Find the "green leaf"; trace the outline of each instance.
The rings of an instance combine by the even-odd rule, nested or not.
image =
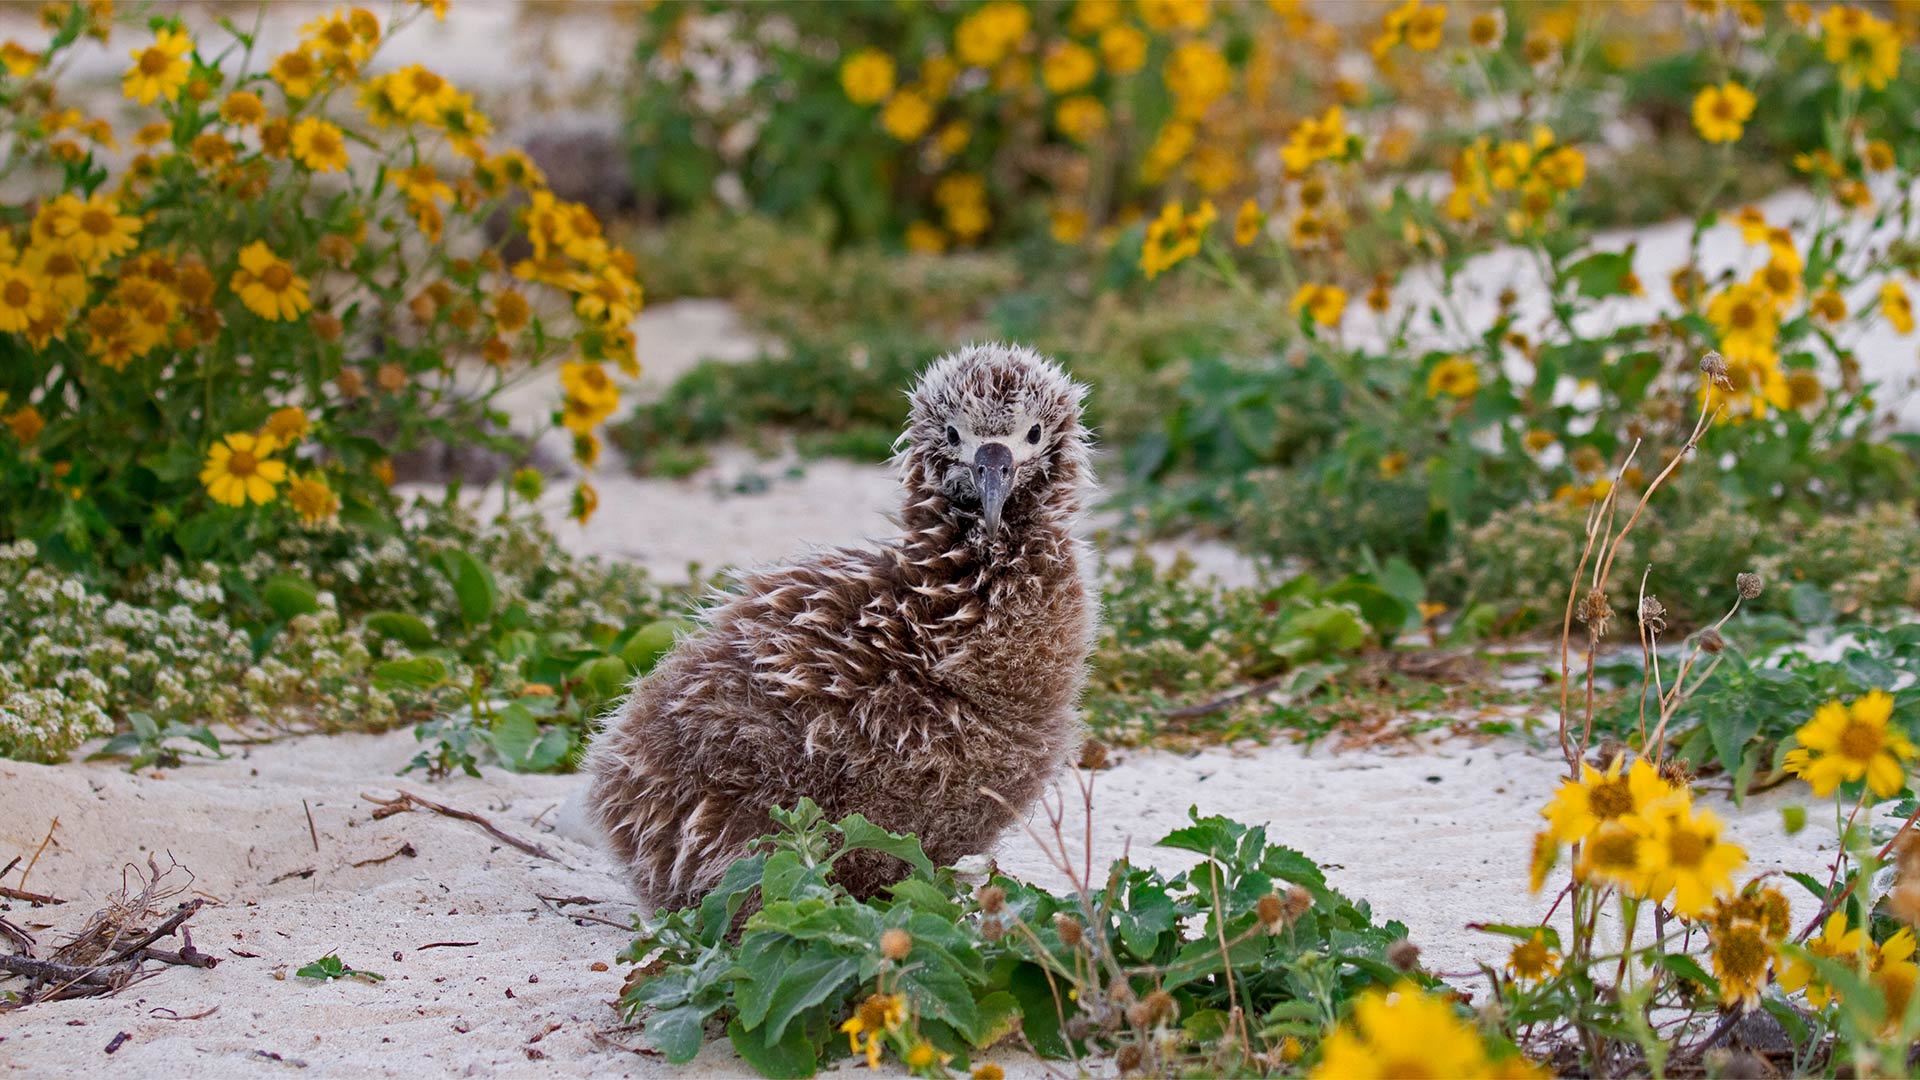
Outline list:
[[[697,1055],[704,1041],[704,1029],[706,1018],[718,1009],[718,1005],[687,1004],[651,1015],[646,1020],[642,1036],[647,1043],[664,1054],[669,1062],[677,1065],[689,1062]]]
[[[892,855],[906,862],[922,875],[931,877],[936,869],[924,852],[919,841],[912,836],[892,833],[874,824],[860,814],[853,814],[839,823],[838,829],[843,839],[843,845],[828,861],[834,861],[849,851],[860,850],[874,850]]]
[[[1585,257],[1567,266],[1564,271],[1566,277],[1574,283],[1580,295],[1591,298],[1601,298],[1624,294],[1627,280],[1632,271],[1632,258],[1630,253],[1600,252]]]
[[[265,582],[262,591],[264,601],[277,617],[285,621],[299,615],[316,613],[320,608],[317,591],[314,585],[303,579],[289,575],[274,575]]]
[[[621,658],[627,663],[634,674],[646,674],[673,647],[679,635],[687,631],[691,625],[681,620],[657,620],[640,627],[621,649]]]
[[[736,1052],[761,1075],[770,1078],[800,1078],[813,1076],[818,1066],[816,1049],[803,1027],[791,1027],[778,1040],[769,1040],[765,1031],[747,1029],[737,1017],[728,1024],[727,1033]]]
[[[383,637],[397,640],[413,648],[424,648],[434,644],[435,634],[425,621],[414,615],[403,612],[387,611],[369,614],[365,620],[366,628]]]
[[[1078,1013],[1077,1003],[1056,998],[1044,971],[1035,964],[1023,962],[1011,973],[1008,990],[1018,1003],[1023,1033],[1039,1054],[1049,1058],[1064,1058],[1069,1056],[1069,1047],[1062,1029],[1062,1015],[1069,1019]],[[1060,985],[1059,991],[1062,996],[1068,991],[1066,985]]]
[[[1714,996],[1718,996],[1720,990],[1718,981],[1702,967],[1698,961],[1691,956],[1679,953],[1661,953],[1657,959],[1658,966],[1679,977],[1703,987]]]
[[[1020,1011],[1018,1001],[1012,993],[1007,991],[996,991],[979,999],[976,1005],[979,1014],[974,1035],[970,1040],[973,1046],[979,1049],[988,1049],[1014,1032],[1019,1025]]]
[[[448,551],[442,557],[442,569],[453,586],[465,623],[470,626],[478,626],[490,618],[498,601],[498,587],[490,570],[471,555],[462,551]]]
[[[449,672],[446,662],[436,657],[428,656],[417,656],[406,659],[386,661],[374,666],[373,675],[376,682],[384,687],[400,686],[421,689],[433,689],[446,684]]]
[[[580,682],[582,689],[581,698],[595,704],[612,700],[625,692],[629,684],[629,670],[626,661],[614,656],[603,656],[582,662],[573,670],[573,677]]]
[[[740,1021],[748,1028],[766,1027],[764,1039],[779,1041],[792,1020],[800,1013],[844,992],[859,968],[858,956],[836,955],[821,948],[809,948],[805,943],[773,933],[750,934],[742,944],[737,964],[740,979],[736,984],[735,999]]]

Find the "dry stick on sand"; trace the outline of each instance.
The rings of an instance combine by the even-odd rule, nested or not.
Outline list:
[[[401,790],[395,799],[381,799],[363,792],[361,798],[378,806],[371,814],[377,820],[414,809],[423,809],[478,825],[497,839],[530,855],[558,863],[560,859],[542,846],[513,836],[501,830],[485,818],[472,812],[456,809]]]

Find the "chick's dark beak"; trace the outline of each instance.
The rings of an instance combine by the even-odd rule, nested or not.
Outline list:
[[[1005,444],[986,442],[978,448],[971,467],[976,490],[979,495],[985,534],[990,537],[997,533],[1005,501],[1010,491],[1013,460],[1010,449]]]

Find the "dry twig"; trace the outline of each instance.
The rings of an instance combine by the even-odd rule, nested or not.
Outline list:
[[[378,806],[371,815],[377,820],[414,809],[423,809],[478,825],[495,838],[527,854],[550,861],[560,862],[559,858],[542,846],[507,834],[481,815],[440,804],[403,790],[394,799],[381,799],[363,792],[361,798]]]

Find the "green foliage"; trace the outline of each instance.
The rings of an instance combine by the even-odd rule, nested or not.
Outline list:
[[[375,972],[354,968],[344,963],[337,954],[331,953],[296,970],[296,977],[328,982],[338,979],[351,978],[371,983],[385,981],[385,976]]]
[[[1220,1035],[1228,1010],[1244,1007],[1274,1041],[1332,1020],[1361,989],[1407,979],[1383,960],[1388,947],[1406,935],[1399,923],[1376,923],[1368,907],[1331,890],[1318,866],[1298,852],[1268,843],[1263,829],[1194,813],[1192,824],[1165,837],[1159,846],[1200,856],[1196,868],[1170,876],[1123,861],[1066,896],[999,874],[977,889],[929,862],[915,839],[879,829],[858,814],[830,823],[811,802],[773,812],[777,830],[735,863],[699,906],[647,918],[620,960],[641,965],[620,1003],[645,1022],[645,1039],[674,1063],[692,1060],[711,1029],[723,1028],[740,1057],[764,1076],[806,1076],[845,1054],[842,1031],[875,1039],[909,1063],[915,1047],[932,1046],[941,1065],[966,1069],[969,1056],[1017,1032],[1045,1057],[1098,1057],[1153,1045],[1167,1059],[1203,1069],[1223,1062]],[[882,897],[855,899],[833,880],[835,862],[859,851],[899,860],[904,877]]]
[[[88,578],[47,567],[29,542],[0,547],[0,756],[56,761],[90,738],[125,730],[101,751],[143,765],[172,765],[196,743],[218,752],[211,726],[251,720],[294,729],[383,728],[413,717],[424,748],[412,765],[436,775],[477,768],[489,755],[511,770],[554,771],[576,764],[589,721],[657,661],[686,623],[696,589],[661,589],[635,567],[567,557],[536,517],[507,517],[483,523],[452,502],[416,505],[404,530],[345,528],[286,538],[240,564],[181,566],[169,560],[129,575]]]
[[[1103,621],[1092,663],[1085,706],[1091,731],[1103,740],[1129,743],[1205,730],[1225,739],[1253,733],[1293,717],[1271,715],[1274,706],[1258,695],[1201,716],[1173,716],[1178,710],[1253,684],[1268,684],[1291,701],[1303,700],[1341,672],[1352,655],[1421,625],[1418,606],[1425,596],[1417,574],[1403,562],[1324,585],[1305,574],[1279,585],[1229,588],[1196,578],[1192,562],[1178,560],[1162,571],[1144,555],[1110,571],[1103,585]]]
[[[1873,690],[1893,690],[1896,716],[1909,725],[1920,712],[1920,686],[1912,682],[1920,673],[1920,625],[1908,624],[1884,628],[1856,625],[1833,628],[1831,645],[1769,644],[1767,618],[1729,623],[1729,643],[1723,652],[1706,658],[1704,673],[1669,723],[1668,738],[1674,757],[1695,767],[1717,766],[1733,779],[1735,795],[1742,797],[1752,784],[1777,782],[1788,777],[1781,767],[1785,753],[1793,747],[1792,735],[1824,703],[1857,698]],[[1624,738],[1637,730],[1640,692],[1624,693],[1604,719],[1617,736]],[[1638,661],[1608,666],[1605,673],[1618,682],[1640,687],[1642,671]],[[1692,650],[1697,642],[1689,641],[1662,656],[1667,671],[1675,670],[1681,649]],[[1658,711],[1648,690],[1649,712]],[[1920,731],[1907,730],[1909,738],[1920,736]]]

